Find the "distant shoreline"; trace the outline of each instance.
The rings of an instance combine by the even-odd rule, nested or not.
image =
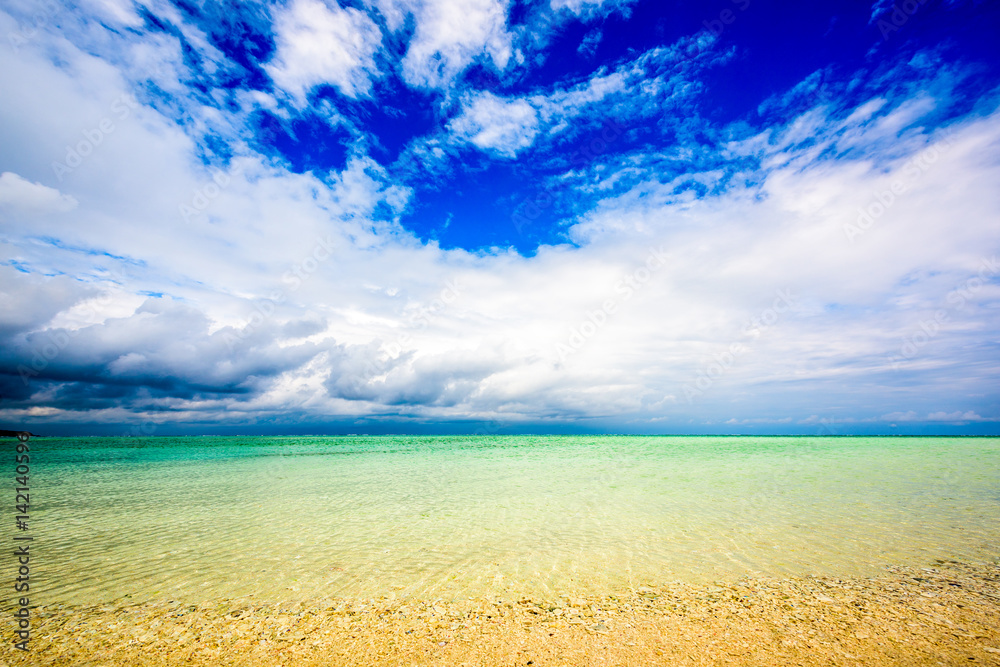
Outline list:
[[[1000,438],[1000,434],[811,434],[633,434],[611,433],[606,434],[576,433],[499,433],[493,434],[471,433],[425,433],[403,434],[365,433],[331,434],[314,433],[302,434],[290,433],[256,434],[202,433],[198,434],[184,433],[180,434],[157,433],[140,435],[124,434],[99,435],[91,434],[59,435],[32,435],[30,439],[64,439],[103,438],[107,439],[180,438],[230,438],[234,437],[259,438],[332,438],[371,437],[420,438],[525,437],[570,438],[592,437],[597,438],[778,438],[954,438]]]

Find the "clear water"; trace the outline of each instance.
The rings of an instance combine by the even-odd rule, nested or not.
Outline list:
[[[273,601],[330,596],[451,598],[481,595],[554,595],[607,592],[645,582],[731,580],[746,575],[875,574],[888,564],[927,564],[936,559],[994,560],[1000,553],[1000,438],[531,437],[56,438],[32,440],[31,512],[33,604],[166,600],[200,601],[250,595]],[[5,522],[2,539],[11,545],[13,517]]]

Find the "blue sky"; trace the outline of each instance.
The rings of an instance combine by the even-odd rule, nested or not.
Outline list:
[[[70,5],[12,1],[0,10],[0,83],[5,99],[0,118],[0,423],[47,433],[298,432],[991,433],[999,432],[1000,177],[1000,8],[988,2],[765,3],[755,0],[709,2],[432,0],[294,0],[275,4],[96,0]]]

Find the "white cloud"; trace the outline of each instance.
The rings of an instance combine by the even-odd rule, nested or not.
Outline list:
[[[568,87],[553,86],[550,90],[523,97],[501,97],[489,92],[477,92],[464,97],[460,114],[450,122],[449,129],[458,140],[475,144],[485,151],[511,158],[532,145],[540,134],[556,135],[569,129],[582,118],[584,124],[591,125],[602,119],[613,122],[612,133],[618,136],[629,119],[660,116],[676,99],[690,95],[691,87],[686,81],[690,74],[683,68],[673,68],[672,64],[683,61],[689,68],[693,61],[687,51],[693,40],[681,40],[673,47],[652,49],[610,71],[601,68],[584,81]]]
[[[950,422],[955,423],[968,422],[983,421],[982,417],[973,411],[957,411],[949,413],[939,411],[928,414],[927,421],[940,422]]]
[[[93,8],[96,12],[104,18],[121,25],[131,27],[137,27],[142,25],[142,18],[138,16],[135,10],[136,5],[130,0],[89,0],[86,4]]]
[[[566,9],[578,16],[584,16],[589,14],[602,13],[610,13],[614,11],[626,11],[628,6],[634,2],[634,0],[550,0],[550,7],[554,10]]]
[[[0,311],[3,315],[0,321],[0,332],[7,333],[35,330],[50,322],[60,313],[72,307],[90,295],[91,290],[70,278],[63,276],[43,280],[41,276],[28,276],[9,266],[0,266],[0,283],[6,287],[0,291]]]
[[[874,23],[878,17],[893,8],[894,0],[874,0],[871,7],[871,13],[869,23]]]
[[[880,417],[881,421],[888,422],[908,422],[919,421],[920,419],[919,415],[913,410],[902,412],[899,411],[885,414]]]
[[[294,0],[291,4],[276,17],[275,26],[277,49],[274,60],[265,68],[278,86],[293,96],[299,106],[303,106],[308,91],[319,84],[330,84],[351,98],[366,94],[370,90],[371,78],[376,72],[373,56],[381,41],[380,33],[376,25],[361,11],[318,0]]]
[[[33,183],[12,172],[5,172],[0,175],[0,211],[6,209],[18,212],[45,213],[60,212],[66,212],[75,208],[79,204],[72,196],[61,194],[57,189],[45,186],[40,183]]]
[[[597,74],[584,83],[567,90],[554,90],[550,94],[533,98],[540,107],[543,118],[559,122],[566,122],[581,113],[588,107],[601,102],[610,96],[626,92],[629,86],[627,74],[617,71],[606,75],[602,73]]]
[[[512,158],[521,150],[531,145],[538,130],[538,119],[536,110],[524,100],[506,101],[488,92],[478,94],[466,101],[461,114],[450,122],[449,127],[456,137],[474,144],[482,150],[490,151],[502,156]]]
[[[927,422],[950,423],[964,423],[984,421],[983,417],[973,411],[956,411],[948,413],[941,411],[932,412],[923,416],[912,410],[904,412],[895,412],[882,415],[880,420],[886,422]]]
[[[402,62],[403,77],[410,85],[429,87],[445,87],[478,57],[488,57],[501,70],[505,68],[512,55],[511,37],[506,26],[506,4],[498,0],[465,0],[458,2],[451,0],[379,0],[376,5],[384,15],[391,30],[399,29],[406,15],[413,15],[415,22],[415,31]]]

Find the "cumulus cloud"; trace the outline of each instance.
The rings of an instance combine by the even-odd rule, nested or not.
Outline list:
[[[3,314],[0,324],[0,334],[10,335],[38,330],[58,315],[87,297],[90,293],[87,287],[64,276],[46,279],[36,275],[30,275],[11,266],[0,266],[0,275],[4,289],[0,293],[0,310]]]
[[[505,101],[490,93],[480,93],[466,102],[463,112],[450,123],[450,128],[456,137],[469,142],[484,150],[491,151],[506,157],[515,157],[518,151],[531,145],[538,130],[538,118],[535,109],[524,100]]]
[[[307,92],[317,85],[326,84],[336,87],[345,95],[352,97],[367,94],[371,85],[371,77],[378,74],[372,58],[381,41],[381,35],[376,25],[362,11],[319,0],[295,0],[277,15],[275,23],[277,50],[274,58],[266,69],[278,86],[293,96],[299,106],[304,105]]]

